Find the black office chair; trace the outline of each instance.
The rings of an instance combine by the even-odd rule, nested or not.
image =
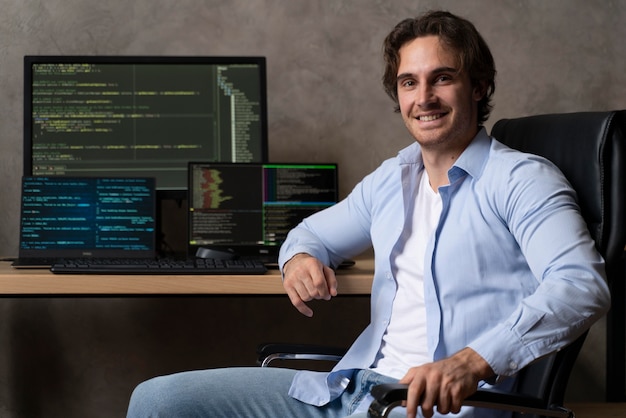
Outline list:
[[[577,192],[582,214],[599,251],[605,257],[608,282],[613,296],[613,307],[609,315],[609,327],[620,327],[621,337],[610,336],[607,358],[623,358],[624,349],[624,303],[623,299],[625,276],[623,255],[626,244],[626,195],[623,183],[626,179],[626,110],[607,112],[591,112],[541,115],[497,121],[491,135],[511,147],[546,157],[559,167]],[[528,366],[519,373],[516,392],[512,393],[486,389],[481,389],[466,399],[463,404],[478,407],[495,408],[513,411],[513,418],[560,417],[574,417],[573,413],[563,407],[564,394],[571,370],[585,339],[586,333],[569,346]],[[277,345],[267,344],[259,347],[259,364],[266,366],[274,359],[339,359],[342,353],[340,348],[329,354],[319,347],[312,351],[306,346]],[[401,404],[406,398],[407,386],[396,384],[377,385],[371,390],[375,400],[369,408],[369,417],[386,417],[393,408]],[[606,371],[622,375],[624,363],[620,363],[621,371]]]

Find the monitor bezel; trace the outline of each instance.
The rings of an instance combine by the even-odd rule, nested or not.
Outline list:
[[[25,55],[24,60],[24,81],[23,162],[23,176],[32,176],[33,163],[32,158],[32,135],[33,131],[32,116],[33,75],[32,70],[34,64],[59,63],[110,64],[176,64],[187,65],[191,64],[210,65],[254,64],[259,67],[261,135],[261,163],[268,161],[269,148],[268,131],[267,86],[267,65],[265,56],[167,56],[145,55]],[[183,200],[187,198],[186,186],[180,189],[173,189],[157,188],[157,200],[170,199]]]

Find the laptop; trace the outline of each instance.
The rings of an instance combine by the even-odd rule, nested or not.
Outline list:
[[[232,258],[247,257],[262,260],[268,268],[276,268],[278,264],[278,252],[289,231],[304,218],[338,202],[337,164],[263,163],[240,163],[190,162],[188,168],[188,202],[189,206],[188,223],[188,256],[199,256]]]
[[[27,176],[22,178],[22,190],[19,253],[12,266],[16,268],[50,268],[55,260],[67,258],[156,258],[156,203],[155,180],[151,178],[111,178],[91,177],[39,176],[33,177]]]

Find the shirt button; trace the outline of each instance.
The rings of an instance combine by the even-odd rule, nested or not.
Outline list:
[[[509,369],[512,370],[516,370],[518,368],[518,364],[516,362],[512,361],[509,364]]]

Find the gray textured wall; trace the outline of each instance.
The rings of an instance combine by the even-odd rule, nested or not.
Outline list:
[[[361,0],[0,0],[0,177],[3,183],[0,204],[0,256],[13,256],[17,251],[19,180],[22,170],[22,55],[31,54],[266,55],[268,60],[270,158],[276,161],[337,161],[340,166],[342,196],[373,167],[411,141],[380,85],[381,68],[380,47],[383,37],[398,20],[430,8],[445,8],[473,20],[490,45],[498,66],[496,106],[488,126],[500,118],[542,113],[626,108],[626,52],[623,45],[626,38],[626,1],[611,0],[452,1]],[[133,381],[143,376],[139,371],[132,379],[118,369],[135,367],[149,373],[139,354],[124,357],[117,350],[155,351],[153,337],[132,327],[145,327],[134,315],[151,317],[153,329],[169,315],[162,311],[164,306],[187,323],[201,327],[202,321],[177,308],[176,299],[110,301],[24,299],[0,302],[0,354],[0,416],[57,416],[65,408],[67,416],[84,416],[120,416],[125,394]],[[590,345],[597,348],[586,357],[577,378],[585,383],[582,398],[602,396],[602,358],[592,353],[602,352],[602,334],[591,337]],[[53,337],[57,354],[77,345],[86,346],[58,364],[41,360],[50,354],[40,346]],[[68,381],[66,392],[43,394],[52,380]],[[261,308],[257,306],[239,310],[240,320]],[[192,299],[181,305],[205,306],[206,300]],[[80,387],[80,395],[73,399],[71,387]],[[116,316],[107,322],[108,309],[115,309]],[[163,351],[173,357],[186,351]],[[37,328],[37,334],[22,325]],[[171,368],[193,366],[186,363]]]

